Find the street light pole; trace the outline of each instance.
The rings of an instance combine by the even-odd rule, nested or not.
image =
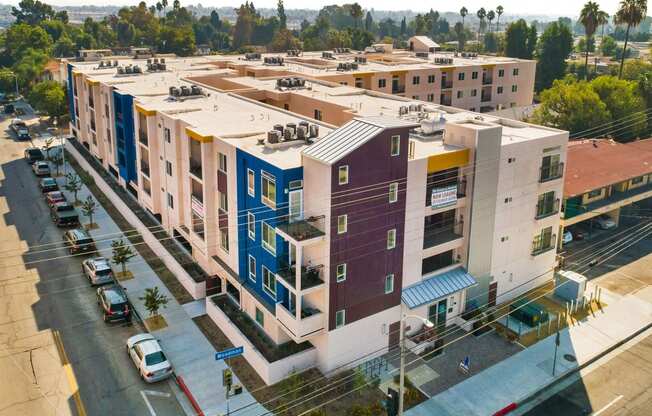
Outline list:
[[[405,368],[405,320],[408,318],[414,318],[422,321],[427,328],[433,328],[434,324],[429,320],[425,318],[414,315],[403,315],[403,307],[401,303],[400,337],[400,364],[399,387],[399,397],[398,416],[403,416],[404,406],[404,390]]]

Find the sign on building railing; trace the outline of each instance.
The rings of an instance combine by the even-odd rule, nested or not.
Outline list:
[[[431,194],[431,207],[436,209],[456,204],[457,198],[457,191],[458,187],[455,183],[454,185],[447,186],[442,188],[433,188]]]

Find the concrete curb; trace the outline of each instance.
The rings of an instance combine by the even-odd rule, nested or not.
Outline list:
[[[652,328],[652,323],[650,323],[636,331],[625,338],[617,342],[605,350],[596,355],[577,367],[569,370],[543,387],[526,397],[521,399],[515,403],[509,405],[510,408],[507,414],[530,403],[535,401],[549,389],[554,386],[563,382],[578,372],[594,363],[602,358],[630,341],[648,330]]]

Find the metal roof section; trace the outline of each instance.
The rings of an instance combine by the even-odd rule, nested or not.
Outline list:
[[[454,269],[441,273],[425,279],[404,289],[402,293],[402,302],[412,309],[434,301],[473,286],[477,285],[476,280],[462,266]]]
[[[316,143],[303,150],[302,154],[323,163],[331,165],[350,153],[380,133],[384,128],[362,119],[354,119],[332,132]]]

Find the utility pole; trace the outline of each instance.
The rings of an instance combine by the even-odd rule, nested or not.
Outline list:
[[[399,384],[398,416],[403,416],[404,404],[404,397],[405,391],[404,387],[405,371],[405,320],[408,318],[415,318],[422,321],[427,328],[433,328],[434,324],[428,319],[414,315],[404,315],[402,303],[401,304],[400,336],[400,369]]]

